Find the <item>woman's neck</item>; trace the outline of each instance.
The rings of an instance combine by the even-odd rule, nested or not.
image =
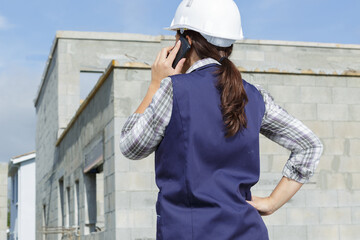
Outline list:
[[[197,55],[195,51],[191,51],[190,50],[189,55],[186,60],[184,64],[183,68],[181,72],[184,74],[193,64],[200,60],[199,56]]]

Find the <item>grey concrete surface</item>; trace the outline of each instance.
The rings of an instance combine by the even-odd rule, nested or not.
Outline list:
[[[145,94],[151,78],[150,67],[157,53],[162,47],[172,45],[174,38],[167,36],[149,36],[113,33],[57,32],[35,103],[37,115],[36,147],[37,157],[37,239],[43,239],[42,228],[79,226],[81,239],[155,239],[156,218],[155,205],[158,190],[154,180],[154,154],[140,161],[131,161],[122,156],[119,147],[119,139],[122,127],[129,115],[135,111]],[[278,103],[312,129],[322,140],[325,150],[315,175],[285,206],[272,215],[264,218],[271,239],[355,239],[359,236],[356,230],[360,227],[360,166],[359,162],[360,130],[360,45],[352,45],[246,40],[235,43],[232,59],[242,72],[243,78],[252,83],[259,84],[270,92]],[[99,138],[103,144],[102,160],[103,170],[103,207],[105,226],[102,231],[89,233],[89,209],[101,209],[98,204],[89,205],[89,193],[86,189],[85,156],[91,144]],[[253,188],[253,194],[263,196],[270,194],[281,177],[281,171],[289,155],[288,151],[262,137],[261,142],[261,174],[259,183]],[[80,105],[80,73],[85,72],[104,72],[90,95]],[[59,199],[59,179],[63,179],[64,189],[69,188],[69,195],[63,203]],[[48,234],[46,239],[60,239],[61,234]]]

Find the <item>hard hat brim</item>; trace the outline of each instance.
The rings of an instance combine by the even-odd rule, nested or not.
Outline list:
[[[240,40],[244,39],[243,34],[242,34],[239,36],[226,36],[228,37],[217,36],[212,33],[204,31],[204,30],[197,29],[191,26],[187,25],[174,25],[169,27],[163,28],[166,30],[172,31],[176,31],[180,29],[184,29],[193,30],[200,33],[210,36],[222,39],[232,40],[237,41],[235,40]]]

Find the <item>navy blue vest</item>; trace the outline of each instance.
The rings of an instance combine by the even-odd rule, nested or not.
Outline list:
[[[209,64],[190,73],[172,76],[173,92],[173,108],[171,118],[163,139],[155,153],[155,163],[156,183],[159,189],[158,198],[156,203],[157,219],[157,240],[263,240],[268,239],[267,229],[258,211],[245,201],[251,199],[250,188],[258,181],[260,172],[259,159],[259,132],[265,109],[263,98],[256,88],[247,82],[243,81],[249,101],[245,109],[249,127],[230,138],[225,138],[225,128],[220,107],[221,102],[219,93],[216,87],[217,78],[213,74],[217,68],[217,64]]]

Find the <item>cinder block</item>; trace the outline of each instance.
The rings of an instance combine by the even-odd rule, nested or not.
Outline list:
[[[267,172],[271,171],[273,159],[272,160],[272,156],[266,155],[261,155],[260,158],[260,171],[263,172]]]
[[[131,233],[132,237],[132,239],[137,240],[155,240],[156,232],[156,228],[154,227],[150,227],[152,228],[133,228]]]
[[[334,138],[330,139],[322,139],[322,142],[324,146],[323,155],[342,155],[344,154],[345,144],[345,139],[337,138]]]
[[[115,195],[117,195],[113,192],[110,193],[104,197],[105,207],[105,213],[107,214],[112,212],[115,211]]]
[[[346,173],[335,173],[331,171],[327,171],[323,170],[319,172],[319,178],[318,185],[322,190],[333,189],[340,189],[338,190],[345,189],[351,189],[352,185],[352,179],[350,174]]]
[[[346,87],[347,83],[346,79],[340,79],[337,77],[317,77],[315,81],[316,82],[316,86],[331,87]]]
[[[138,210],[133,210],[131,215],[130,220],[135,228],[150,228],[153,226],[153,222],[154,218],[153,217],[153,213],[152,209],[136,209]]]
[[[131,160],[127,158],[123,155],[122,155],[119,150],[119,154],[115,154],[114,168],[114,172],[128,172],[130,168],[130,162]],[[113,147],[119,147],[118,145],[116,146],[116,145]]]
[[[115,160],[114,162],[115,156],[113,156],[107,159],[105,159],[104,168],[104,172],[105,176],[109,176],[114,174],[115,170]]]
[[[338,206],[341,207],[359,207],[360,205],[360,191],[358,190],[349,191],[347,190],[341,190],[343,191],[338,191],[338,202],[339,202]]]
[[[352,224],[360,224],[360,207],[352,207],[351,210],[352,218],[351,216],[352,222],[351,220]]]
[[[360,88],[360,81],[359,77],[350,77],[352,78],[347,78],[347,86],[353,88],[351,87],[356,88]]]
[[[300,240],[309,239],[311,238],[307,238],[307,230],[306,226],[274,226],[273,229],[273,238],[270,239],[275,240]]]
[[[360,156],[360,139],[351,139],[349,140],[350,146],[350,150],[349,152],[350,156]],[[360,173],[360,169],[358,169],[359,171]]]
[[[349,119],[352,121],[360,121],[360,105],[358,104],[356,105],[348,105],[349,107]]]
[[[319,208],[314,208],[310,207],[312,208],[287,208],[287,224],[290,225],[314,225],[319,224]]]
[[[317,80],[317,79],[312,76],[302,75],[298,75],[297,77],[293,76],[290,78],[286,77],[286,78],[284,81],[284,85],[301,86],[316,86]]]
[[[258,51],[246,51],[246,59],[250,61],[259,61],[261,62],[265,60],[265,56],[264,52]]]
[[[135,172],[153,172],[155,168],[155,165],[154,154],[150,154],[149,156],[143,159],[134,161],[130,160],[129,161],[129,165],[130,171]]]
[[[115,173],[116,175],[116,190],[121,191],[127,190],[132,191],[140,190],[142,191],[147,190],[151,190],[151,185],[152,175],[151,173],[139,172],[118,172],[120,173]]]
[[[141,88],[142,84],[141,82],[134,81],[130,82],[128,81],[124,81],[123,83],[122,81],[121,87],[119,87],[118,91],[118,96],[120,96],[122,98],[139,98],[144,97],[141,92]]]
[[[150,209],[155,208],[157,197],[157,191],[142,191],[144,192],[138,191],[140,192],[131,192],[130,195],[130,207],[133,209]]]
[[[321,156],[319,163],[315,171],[315,172],[319,173],[321,170],[330,171],[335,171],[333,167],[333,164],[334,156]]]
[[[131,211],[129,210],[124,209],[122,210],[117,210],[116,213],[116,227],[119,228],[131,228],[132,226],[132,225],[130,221],[130,217]]]
[[[284,167],[290,156],[290,154],[286,155],[285,154],[283,155],[273,155],[272,165],[271,168],[271,172],[276,172],[281,173]]]
[[[251,73],[241,73],[243,79],[244,79],[248,82],[252,84],[256,84],[261,86],[262,88],[267,89],[268,89],[268,78],[267,78],[263,76]]]
[[[143,228],[152,227],[153,223],[153,214],[151,209],[147,210],[120,210],[116,212],[116,227],[119,228]]]
[[[334,129],[334,136],[340,138],[358,138],[360,135],[360,122],[335,122],[333,123]]]
[[[333,137],[333,126],[332,122],[326,121],[303,121],[304,124],[315,133],[318,137],[323,138],[328,138]]]
[[[307,229],[307,239],[325,240],[338,240],[339,238],[339,227],[335,225],[325,225],[323,226],[308,226]]]
[[[261,190],[273,190],[281,179],[282,177],[282,173],[262,173],[259,180],[258,185],[261,186]]]
[[[155,172],[152,172],[150,173],[151,177],[151,190],[155,191],[159,191],[159,189],[157,185],[156,186],[155,176]]]
[[[304,103],[331,103],[332,101],[332,93],[331,88],[327,87],[301,87],[301,95],[297,102],[299,102],[299,99]]]
[[[266,138],[267,137],[261,137],[260,140],[260,153],[263,154],[281,154],[285,155],[290,154],[290,151],[271,140]]]
[[[341,157],[341,159],[339,163],[339,171],[342,172],[356,173],[359,172],[360,166],[360,162],[358,158],[356,157],[347,157],[343,156],[345,157]]]
[[[341,225],[340,228],[340,232],[341,240],[352,240],[359,239],[359,234],[360,224],[355,224],[357,225]]]
[[[317,110],[317,114],[318,120],[325,121],[345,121],[349,120],[349,114],[348,105],[344,104],[318,104]]]
[[[288,210],[292,208],[300,208],[304,209],[306,206],[306,191],[308,190],[301,189],[284,205]]]
[[[107,185],[106,187],[107,193],[110,193],[115,191],[115,181],[116,177],[114,173],[110,174],[112,175],[107,175],[105,178],[106,183]]]
[[[107,159],[114,156],[114,138],[111,138],[110,140],[105,143],[104,150],[105,150],[104,154],[104,158]]]
[[[131,230],[130,228],[120,227],[116,229],[116,240],[132,239],[131,236]]]
[[[113,193],[115,196],[115,202],[114,200],[115,205],[114,206],[110,206],[110,208],[112,208],[116,210],[123,209],[130,209],[130,200],[131,192],[129,191],[115,191],[117,192]]]
[[[133,81],[146,82],[150,83],[151,77],[151,70],[149,69],[145,69],[141,70],[137,69],[128,69],[127,68],[125,77],[126,81],[135,82]]]
[[[356,190],[360,190],[360,173],[351,173],[352,181],[351,180],[352,185],[351,189]]]
[[[307,190],[306,193],[306,203],[307,207],[337,207],[338,205],[338,192],[335,190],[325,190],[327,191],[321,190]]]
[[[274,239],[274,233],[273,235],[274,230],[273,230],[275,226],[265,226],[267,227],[269,239]]]
[[[359,104],[360,100],[360,88],[334,88],[333,91],[333,102],[336,103],[355,104]]]
[[[270,94],[274,97],[275,102],[284,103],[298,103],[300,98],[300,89],[299,87],[289,86],[281,86],[271,85],[269,86],[269,90]]]
[[[285,104],[285,109],[292,115],[297,118],[301,120],[316,120],[317,118],[317,108],[316,104],[302,104],[292,103],[290,104]]]
[[[284,225],[286,224],[286,208],[280,208],[274,213],[268,216],[264,216],[263,219],[265,223],[267,226]]]
[[[350,224],[351,222],[351,209],[350,207],[346,207],[344,208],[320,208],[320,224],[324,225],[329,224]]]

